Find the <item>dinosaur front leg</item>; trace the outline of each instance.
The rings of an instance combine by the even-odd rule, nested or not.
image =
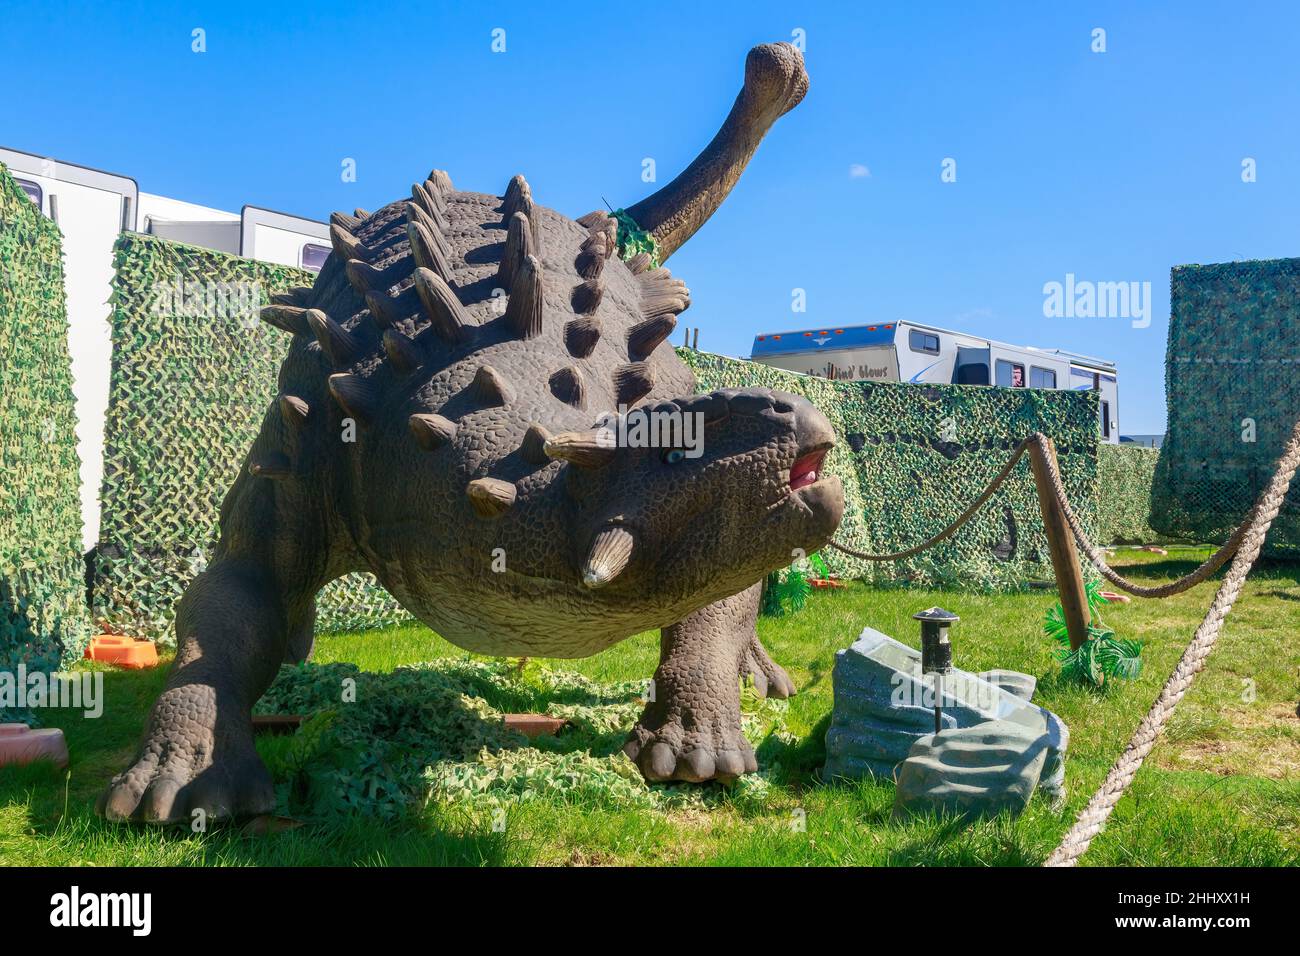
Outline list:
[[[760,692],[783,697],[793,693],[793,686],[783,669],[771,662],[759,643],[754,630],[762,584],[757,584],[747,590],[703,608],[662,631],[660,662],[654,677],[654,694],[623,748],[638,765],[647,781],[678,780],[697,782],[713,779],[728,781],[758,769],[753,750],[741,731],[740,679],[752,675]]]
[[[297,628],[296,615],[287,612],[275,588],[272,575],[257,563],[220,558],[191,583],[179,606],[176,624],[179,650],[166,687],[152,709],[140,748],[132,766],[112,780],[100,802],[100,810],[108,819],[162,823],[189,820],[196,809],[216,819],[270,812],[275,802],[271,779],[254,748],[250,709],[271,682],[285,656],[290,631]]]

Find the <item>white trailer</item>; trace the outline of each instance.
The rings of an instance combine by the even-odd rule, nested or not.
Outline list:
[[[122,231],[136,231],[268,262],[319,270],[330,252],[329,224],[249,205],[238,214],[139,191],[135,179],[0,146],[0,161],[46,216],[57,224],[62,233],[74,396],[76,400],[84,547],[88,550],[99,540],[99,492],[102,478],[103,434],[111,368],[111,339],[108,306],[113,276],[112,247]]]
[[[241,211],[239,256],[317,271],[322,268],[332,249],[327,223],[246,204]]]
[[[750,360],[800,374],[850,381],[884,381],[1099,391],[1099,431],[1104,442],[1119,442],[1117,369],[1113,362],[1060,350],[1048,350],[1011,345],[967,334],[906,321],[879,324],[805,329],[756,335]]]

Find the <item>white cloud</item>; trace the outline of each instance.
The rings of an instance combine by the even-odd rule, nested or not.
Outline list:
[[[858,163],[854,163],[849,166],[849,178],[870,178],[871,174],[870,170],[866,165]]]

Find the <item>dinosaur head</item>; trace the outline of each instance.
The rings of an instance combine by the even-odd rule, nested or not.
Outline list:
[[[827,544],[843,513],[843,490],[838,478],[822,474],[823,460],[835,441],[827,418],[804,398],[764,388],[732,389],[641,407],[601,418],[591,430],[554,436],[545,444],[548,455],[567,461],[565,484],[578,514],[573,526],[573,574],[583,587],[618,597],[650,586],[679,604],[704,604],[748,587],[770,571],[788,565],[800,552],[811,553]]]

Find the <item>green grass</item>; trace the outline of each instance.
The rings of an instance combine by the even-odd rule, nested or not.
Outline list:
[[[707,809],[615,809],[538,801],[513,807],[498,833],[489,814],[434,804],[393,825],[366,818],[252,838],[231,825],[200,836],[185,831],[109,826],[93,815],[93,800],[110,775],[130,759],[148,704],[161,686],[164,672],[107,672],[105,716],[93,721],[68,712],[45,712],[45,723],[65,728],[74,761],[70,776],[42,767],[0,770],[0,863],[71,865],[417,864],[850,865],[1037,865],[1051,851],[1118,755],[1181,654],[1213,594],[1213,583],[1171,599],[1111,605],[1103,613],[1118,635],[1143,641],[1142,677],[1098,692],[1063,682],[1040,622],[1056,596],[1048,591],[1003,596],[927,590],[874,590],[855,583],[840,593],[814,592],[804,612],[759,623],[764,642],[800,688],[787,711],[787,728],[796,738],[794,768],[777,778],[763,801],[733,799],[719,788]],[[884,781],[824,787],[815,778],[830,709],[833,657],[867,624],[915,645],[917,634],[912,612],[939,603],[963,617],[953,634],[956,662],[968,671],[1003,666],[1039,675],[1038,702],[1058,713],[1072,729],[1067,775],[1070,798],[1060,811],[1037,799],[1021,817],[961,825],[937,819],[892,822],[893,785]],[[1300,727],[1294,641],[1300,618],[1300,566],[1275,564],[1256,570],[1207,665],[1127,795],[1083,861],[1087,865],[1300,865]],[[402,627],[373,633],[321,636],[316,661],[351,661],[368,670],[387,671],[403,664],[464,654],[421,627]],[[644,633],[588,660],[555,663],[603,682],[647,678],[657,662],[657,636]],[[1115,562],[1145,582],[1182,575],[1209,553],[1206,549],[1172,549],[1168,557],[1121,549]]]

